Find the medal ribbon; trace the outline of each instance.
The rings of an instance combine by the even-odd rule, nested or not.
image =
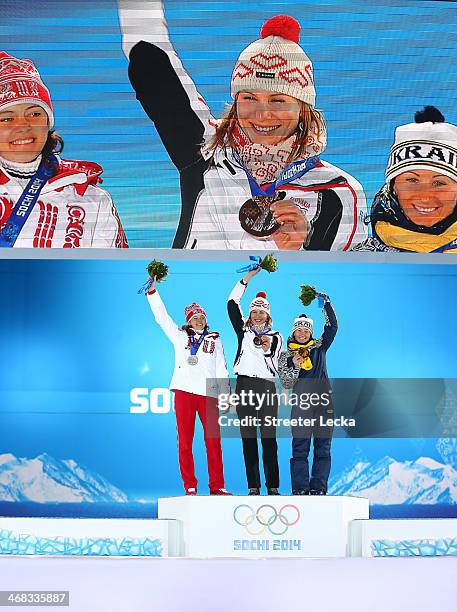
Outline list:
[[[251,255],[249,258],[250,259],[252,263],[249,264],[236,270],[237,273],[242,273],[251,271],[256,269],[260,266],[262,259],[260,256]]]
[[[269,333],[273,329],[270,327],[271,328],[266,328],[260,332],[258,332],[252,327],[251,326],[251,331],[258,337]]]
[[[310,358],[310,351],[314,348],[315,344],[315,340],[311,340],[306,343],[288,342],[288,348],[296,354],[300,354],[300,349],[307,349],[307,354],[302,355],[302,362],[300,368],[309,371],[314,367]]]
[[[204,330],[201,335],[199,340],[197,341],[196,342],[193,336],[189,336],[190,352],[192,356],[196,355],[208,331]]]
[[[42,160],[37,171],[31,178],[18,200],[7,222],[0,233],[0,247],[12,248],[24,226],[37,200],[42,189],[48,180],[56,173],[59,163],[58,158],[52,154]]]
[[[139,294],[147,294],[154,280],[154,278],[149,277],[147,281],[141,286],[137,292]]]
[[[318,156],[309,157],[305,160],[299,160],[288,165],[281,173],[277,180],[264,189],[260,187],[242,161],[237,151],[232,150],[232,154],[234,158],[244,170],[248,179],[252,197],[258,197],[273,196],[278,188],[290,183],[299,178],[315,167],[319,160]]]
[[[454,240],[449,243],[433,251],[433,253],[440,253],[457,252],[457,248],[456,241]]]

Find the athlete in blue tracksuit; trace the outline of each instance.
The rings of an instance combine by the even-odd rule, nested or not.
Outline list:
[[[331,439],[333,428],[329,426],[322,426],[321,420],[326,421],[334,417],[326,363],[326,353],[333,341],[338,328],[337,318],[328,297],[325,296],[323,311],[325,322],[323,334],[318,340],[313,338],[313,321],[304,314],[295,319],[291,335],[287,343],[287,351],[281,353],[279,360],[279,377],[284,388],[292,388],[299,401],[293,404],[291,418],[309,419],[309,423],[292,428],[292,448],[291,469],[292,491],[293,495],[326,495],[331,463]],[[312,436],[314,440],[314,455],[310,480],[308,460]],[[309,393],[320,393],[319,405],[311,405],[304,399],[309,399]]]

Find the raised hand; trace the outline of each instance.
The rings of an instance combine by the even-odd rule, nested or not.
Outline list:
[[[244,277],[243,279],[245,283],[247,283],[257,274],[262,270],[260,269],[262,268],[258,267],[253,270],[249,271]]]
[[[153,280],[149,288],[148,293],[149,294],[153,293],[155,289],[156,281],[156,277],[154,276]]]
[[[293,357],[293,362],[296,367],[300,367],[302,363],[303,359],[303,357],[298,353],[296,353]]]

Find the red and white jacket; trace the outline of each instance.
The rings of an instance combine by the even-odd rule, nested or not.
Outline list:
[[[156,321],[173,344],[175,353],[175,360],[174,371],[170,385],[171,390],[179,390],[203,396],[216,397],[221,393],[230,393],[229,377],[225,358],[222,343],[217,332],[208,332],[197,353],[198,363],[194,365],[188,364],[188,359],[191,354],[188,334],[175,323],[168,313],[162,300],[157,291],[147,294],[148,301]]]
[[[57,174],[46,183],[41,191],[38,199],[14,245],[20,248],[127,248],[128,244],[115,206],[108,192],[98,186],[103,169],[97,163],[82,161],[61,159]],[[24,181],[19,181],[0,166],[0,231],[6,223],[24,188]]]

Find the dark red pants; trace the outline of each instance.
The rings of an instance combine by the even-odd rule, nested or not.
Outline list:
[[[196,414],[198,414],[204,430],[204,438],[206,449],[209,479],[209,491],[224,488],[224,481],[220,432],[218,421],[217,399],[178,390],[174,390],[175,398],[174,404],[177,424],[179,466],[185,489],[197,487],[197,479],[195,475],[192,447],[195,427]]]

